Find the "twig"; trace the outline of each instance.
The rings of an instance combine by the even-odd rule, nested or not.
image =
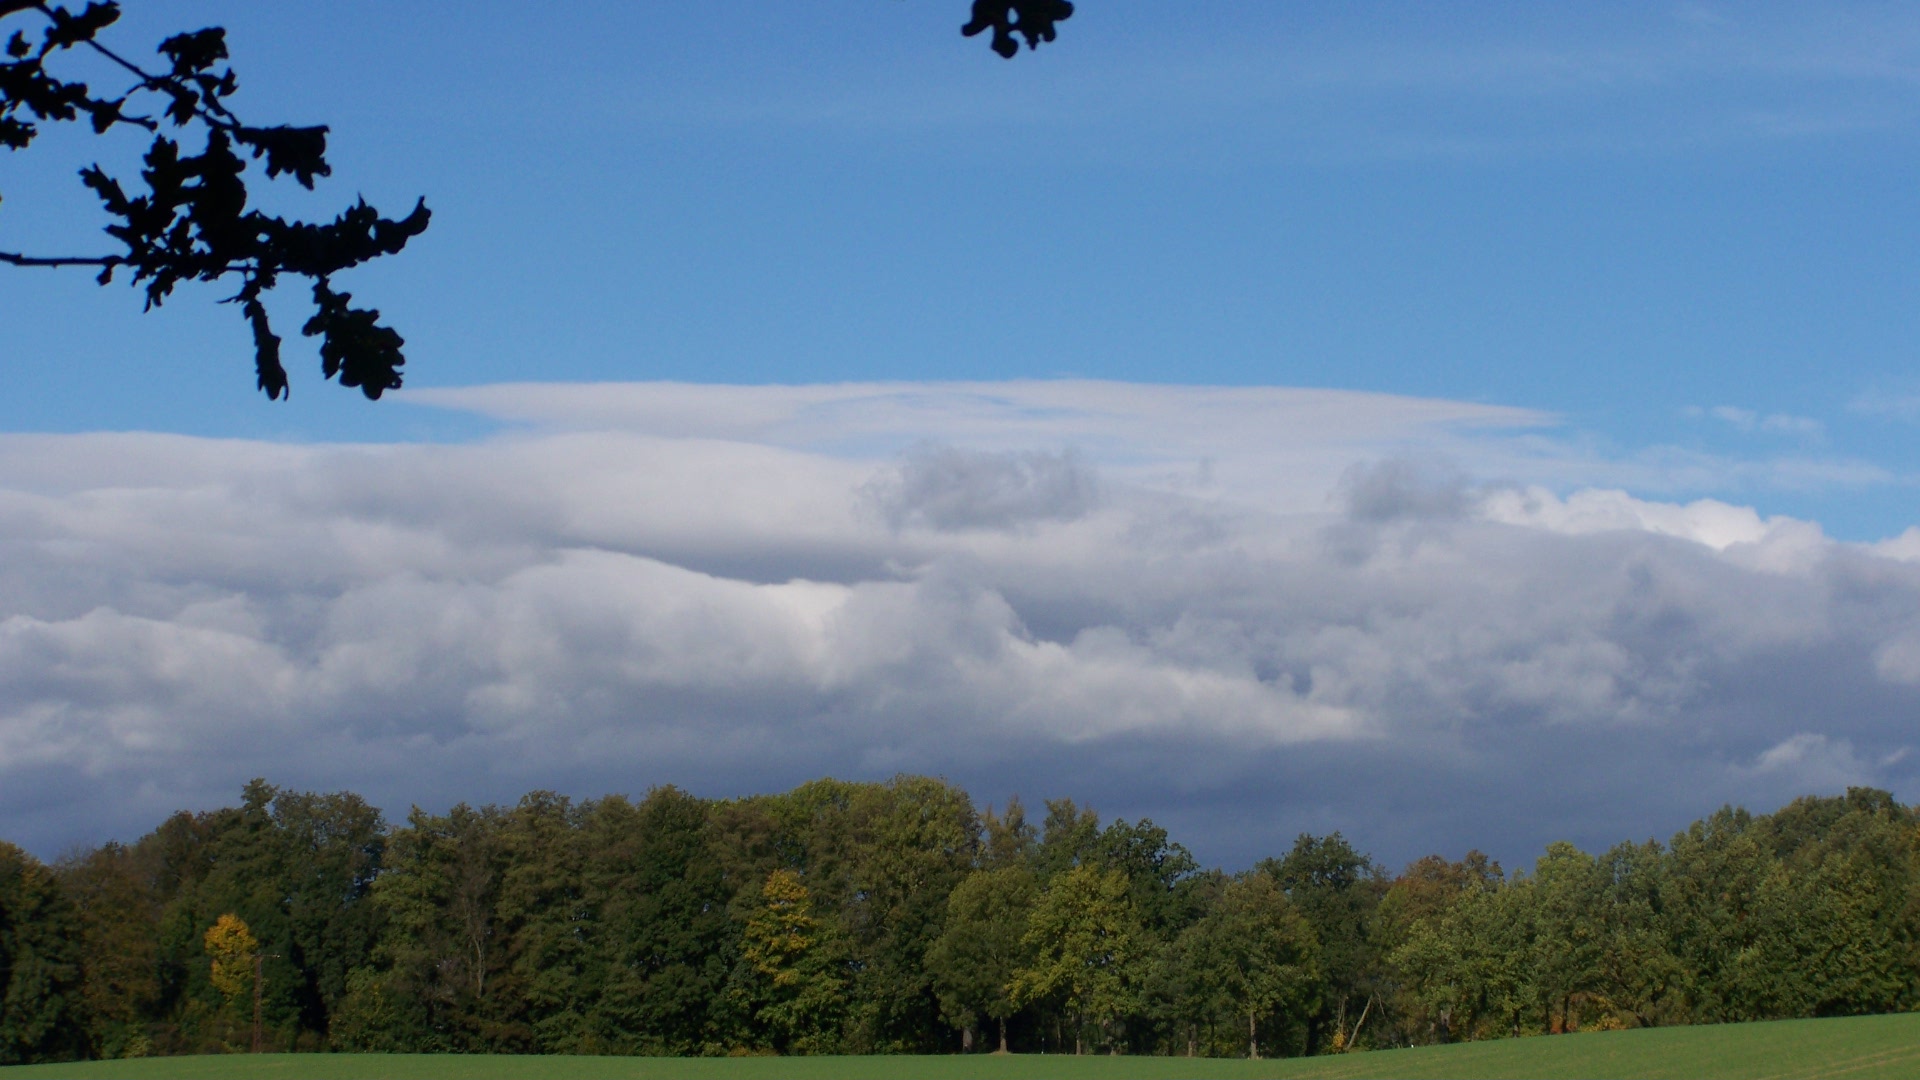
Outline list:
[[[84,266],[109,267],[123,265],[127,260],[121,256],[87,257],[35,257],[0,251],[0,262],[19,267],[49,267]]]

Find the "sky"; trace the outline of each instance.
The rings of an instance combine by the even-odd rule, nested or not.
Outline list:
[[[300,789],[361,791],[391,816],[554,789],[583,798],[671,783],[714,797],[780,790],[810,778],[942,774],[985,802],[1070,796],[1109,815],[1152,817],[1208,862],[1238,868],[1308,832],[1340,831],[1387,864],[1478,847],[1520,866],[1557,838],[1592,849],[1669,834],[1726,802],[1759,809],[1864,783],[1920,799],[1920,378],[1912,364],[1920,286],[1920,15],[1899,4],[1574,6],[1085,1],[1054,43],[1006,62],[960,34],[961,0],[685,5],[578,3],[545,20],[505,3],[269,5],[183,1],[135,6],[107,40],[133,54],[180,30],[225,25],[249,122],[328,123],[334,175],[313,192],[256,186],[268,208],[327,217],[360,194],[395,217],[424,196],[434,225],[406,251],[339,280],[407,336],[407,388],[375,404],[320,379],[293,287],[270,303],[287,338],[292,400],[270,404],[254,390],[247,328],[216,287],[185,288],[158,311],[80,271],[0,275],[0,834],[44,856],[146,831],[172,810],[227,805],[251,776]],[[0,250],[59,255],[111,251],[76,168],[136,169],[141,143],[60,130],[0,161]]]

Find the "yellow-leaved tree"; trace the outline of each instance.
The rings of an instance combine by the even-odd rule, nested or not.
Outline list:
[[[742,956],[765,981],[752,1009],[780,1052],[821,1053],[837,1049],[844,1004],[844,981],[840,972],[840,946],[831,923],[815,917],[811,894],[798,873],[782,868],[770,873],[762,889],[761,905],[749,915],[742,932]]]
[[[251,989],[256,955],[260,946],[247,924],[235,914],[222,914],[204,936],[204,946],[212,961],[211,982],[232,1004]]]

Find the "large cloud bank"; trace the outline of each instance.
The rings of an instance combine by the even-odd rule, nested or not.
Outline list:
[[[1317,391],[1183,390],[1066,382],[982,386],[750,387],[496,387],[413,396],[531,424],[467,445],[300,446],[141,434],[0,437],[0,823],[36,851],[140,833],[171,808],[222,804],[253,774],[298,787],[359,790],[399,817],[407,805],[509,799],[535,786],[589,795],[673,782],[711,796],[777,789],[819,775],[945,774],[985,800],[1073,795],[1109,814],[1152,815],[1210,859],[1232,865],[1285,846],[1296,831],[1340,829],[1391,861],[1476,844],[1521,859],[1556,837],[1592,845],[1664,833],[1727,800],[1768,808],[1796,794],[1870,782],[1913,796],[1920,676],[1920,531],[1879,545],[1841,544],[1810,525],[1715,501],[1661,502],[1545,479],[1583,468],[1542,439],[1551,418],[1498,407]]]

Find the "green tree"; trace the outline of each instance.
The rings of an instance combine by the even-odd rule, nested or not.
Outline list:
[[[1159,940],[1168,940],[1199,916],[1195,887],[1199,879],[1199,864],[1185,847],[1171,839],[1167,831],[1144,817],[1134,824],[1117,818],[1102,831],[1093,845],[1093,859],[1099,866],[1120,871],[1127,876],[1134,907],[1145,930]]]
[[[609,1052],[680,1054],[697,1053],[709,1038],[710,1004],[726,983],[732,928],[726,909],[730,894],[708,839],[708,804],[672,786],[652,790],[637,806],[616,795],[600,801],[587,816],[585,899],[599,926],[596,986],[584,992],[591,1002],[588,1023]]]
[[[85,1005],[95,1051],[105,1058],[140,1056],[151,1050],[152,1041],[147,1029],[161,998],[157,948],[162,905],[155,889],[158,861],[152,846],[111,843],[62,861],[56,870],[63,892],[72,900],[79,918]]]
[[[1413,861],[1391,884],[1375,911],[1373,935],[1388,962],[1383,969],[1382,989],[1384,1014],[1378,1023],[1394,1027],[1396,1045],[1443,1040],[1446,1036],[1445,996],[1421,985],[1411,972],[1393,959],[1402,956],[1432,957],[1437,941],[1434,931],[1440,921],[1467,893],[1490,891],[1504,884],[1505,876],[1499,864],[1475,849],[1460,861],[1449,861],[1435,854]],[[1405,955],[1399,952],[1418,938],[1420,944]]]
[[[1030,966],[1016,973],[1009,987],[1011,1000],[1021,1005],[1057,997],[1072,1020],[1076,1055],[1083,1052],[1083,1032],[1089,1023],[1097,1025],[1111,1049],[1117,1049],[1116,1023],[1136,1006],[1136,988],[1142,976],[1142,935],[1127,876],[1119,870],[1103,870],[1085,863],[1060,873],[1047,883],[1033,909],[1022,942],[1034,957]]]
[[[982,863],[987,869],[1019,865],[1031,867],[1038,851],[1038,830],[1028,821],[1022,800],[1016,795],[1009,798],[1004,813],[997,815],[991,805],[983,812],[981,820],[984,836]]]
[[[1756,948],[1737,958],[1734,966],[1749,1011],[1772,1017],[1848,1015],[1911,1008],[1916,1002],[1912,961],[1916,936],[1913,905],[1915,818],[1885,791],[1854,787],[1842,798],[1797,800],[1761,823],[1762,840],[1770,842],[1775,861],[1755,894]]]
[[[1668,903],[1675,914],[1671,946],[1685,976],[1682,992],[1688,1003],[1689,1018],[1695,1022],[1723,1022],[1757,1019],[1737,961],[1758,949],[1760,889],[1775,863],[1751,814],[1741,809],[1725,807],[1670,839],[1667,860],[1671,867]]]
[[[174,965],[198,964],[203,930],[222,914],[232,913],[247,923],[264,953],[262,1016],[274,1045],[287,1049],[317,1048],[324,1043],[331,1011],[345,995],[348,972],[368,959],[379,933],[377,915],[364,901],[381,864],[386,830],[379,812],[351,793],[320,794],[286,791],[256,779],[243,788],[241,806],[209,820],[193,874],[170,900],[162,929],[170,925],[170,954]],[[217,1010],[219,998],[195,971],[188,973],[187,990]]]
[[[1595,860],[1564,840],[1552,844],[1537,862],[1528,892],[1533,900],[1536,935],[1531,963],[1540,1001],[1547,1013],[1541,1026],[1547,1030],[1568,1030],[1578,1025],[1572,1016],[1577,1002],[1591,996],[1598,987],[1605,949],[1603,899]]]
[[[1046,800],[1047,812],[1034,858],[1037,872],[1044,880],[1086,863],[1096,861],[1100,853],[1101,840],[1098,815],[1093,809],[1080,807],[1071,799]]]
[[[1325,987],[1321,1005],[1308,1027],[1308,1054],[1326,1046],[1343,1049],[1348,1037],[1348,1019],[1363,1012],[1377,992],[1383,952],[1372,939],[1373,914],[1389,884],[1372,861],[1337,833],[1322,838],[1302,833],[1284,858],[1263,860],[1257,867],[1272,877],[1308,921],[1317,937]]]
[[[505,858],[500,838],[502,813],[496,808],[459,805],[444,815],[430,815],[414,807],[405,826],[390,834],[385,872],[374,882],[372,899],[387,919],[367,976],[359,978],[361,993],[354,1001],[358,1036],[418,1052],[484,1052],[512,1048],[514,1033],[505,1023],[512,1010],[498,1003],[497,984],[507,961],[496,930],[499,881]],[[366,1018],[378,1012],[390,1026],[369,1030]],[[381,998],[402,1003],[396,1010],[375,1009]]]
[[[1185,976],[1184,985],[1204,1012],[1231,1016],[1244,1023],[1244,1044],[1248,1058],[1260,1058],[1260,1021],[1279,1014],[1303,1025],[1316,1006],[1320,974],[1313,930],[1268,875],[1255,873],[1229,880],[1213,908],[1178,937],[1170,954]]]
[[[83,1058],[88,1050],[84,1021],[80,922],[51,870],[19,848],[0,841],[0,1065]]]
[[[1598,1005],[1610,1015],[1626,1014],[1640,1027],[1686,1020],[1684,992],[1686,969],[1674,953],[1674,935],[1678,924],[1672,906],[1671,862],[1655,842],[1640,844],[1622,843],[1595,860],[1599,895],[1595,905],[1600,935],[1594,987]]]
[[[1520,877],[1495,889],[1466,891],[1438,917],[1421,920],[1388,961],[1407,975],[1420,1006],[1436,1018],[1441,1040],[1516,1035],[1528,1017],[1540,1015],[1540,993],[1534,970],[1536,928],[1535,895],[1530,880]]]
[[[963,1049],[971,1050],[974,1026],[985,1016],[998,1022],[998,1052],[1008,1052],[1006,1022],[1018,1007],[1009,989],[1016,975],[1028,962],[1026,928],[1038,891],[1037,879],[1024,866],[1012,865],[973,873],[958,884],[947,899],[945,928],[926,953],[926,966],[939,995],[943,1016],[965,1032]]]

